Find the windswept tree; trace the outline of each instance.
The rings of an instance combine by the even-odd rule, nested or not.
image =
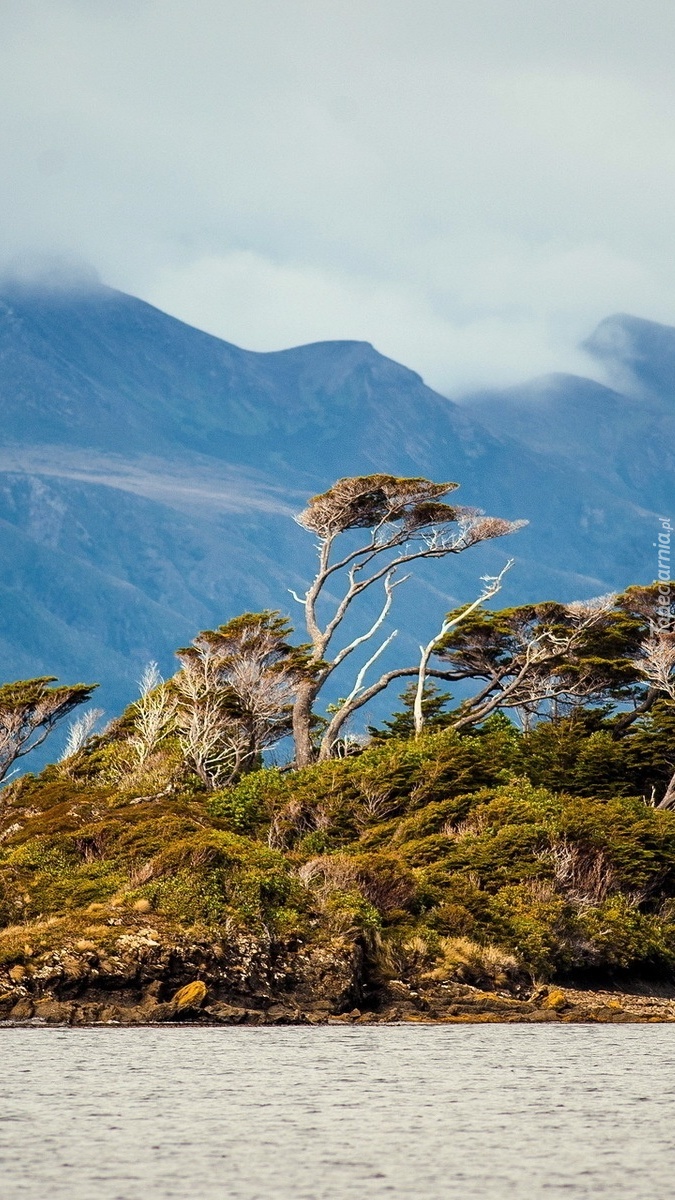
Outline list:
[[[223,786],[257,765],[263,752],[290,732],[292,704],[296,688],[306,664],[306,653],[288,641],[291,630],[289,622],[276,612],[267,611],[257,614],[243,614],[215,630],[201,632],[187,648],[177,651],[182,667],[172,682],[176,697],[176,727],[184,756],[208,788]]]
[[[55,677],[40,677],[34,679],[9,683],[0,686],[0,780],[4,779],[12,765],[42,744],[57,724],[72,713],[79,705],[88,702],[96,686],[83,684],[50,686],[56,682]]]
[[[327,491],[312,498],[297,522],[318,537],[318,571],[303,597],[293,596],[303,607],[310,645],[307,665],[298,687],[293,708],[293,728],[296,765],[305,766],[318,755],[311,737],[315,703],[333,674],[354,652],[377,636],[392,607],[395,589],[409,577],[399,572],[415,562],[459,554],[479,543],[508,534],[524,524],[485,516],[475,510],[446,504],[443,499],[459,485],[452,483],[435,483],[423,478],[400,478],[387,474],[342,478]],[[367,674],[395,636],[395,630],[379,643],[357,674],[350,692],[336,707],[323,733],[318,758],[330,758],[346,722],[354,713],[397,678],[419,675],[419,665],[406,666],[384,672],[373,682],[366,684]],[[369,628],[336,649],[336,636],[355,600],[378,583],[383,589],[382,609]],[[339,596],[327,618],[321,615],[329,594],[334,595],[339,581]],[[361,535],[355,547],[352,543],[351,534]]]
[[[495,611],[479,608],[467,613],[435,646],[435,658],[440,662],[448,680],[476,682],[479,689],[463,702],[450,722],[457,730],[479,724],[496,710],[517,710],[525,720],[569,703],[603,701],[611,690],[620,691],[636,674],[625,660],[616,658],[616,647],[607,655],[607,636],[616,615],[616,596],[610,595],[591,600],[564,605],[550,602]],[[604,635],[605,654],[601,653],[600,641]]]
[[[607,730],[619,740],[660,701],[672,700],[675,619],[654,621],[661,599],[658,585],[629,587],[625,592],[567,604],[548,602],[494,611],[468,607],[460,624],[454,625],[435,646],[434,655],[448,681],[471,681],[480,685],[445,722],[459,729],[479,724],[496,710],[516,710],[526,725],[530,719],[563,714],[584,704],[615,710],[607,719]],[[446,620],[450,625],[455,615],[451,613]]]
[[[420,736],[426,721],[424,699],[430,658],[447,639],[451,632],[464,622],[488,600],[494,597],[501,589],[503,578],[514,562],[511,558],[497,576],[483,578],[484,588],[480,595],[471,603],[446,616],[439,630],[426,645],[420,645],[420,660],[418,668],[418,675],[413,704],[414,731],[416,738]]]

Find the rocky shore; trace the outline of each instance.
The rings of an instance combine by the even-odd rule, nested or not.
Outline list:
[[[437,980],[420,971],[408,979],[389,978],[371,949],[359,939],[336,938],[329,944],[305,945],[297,941],[283,947],[251,936],[235,936],[221,943],[166,940],[159,929],[128,917],[115,936],[103,952],[94,940],[81,939],[59,951],[42,952],[26,944],[22,963],[0,970],[0,1025],[139,1026],[181,1022],[203,1025],[265,1025],[372,1024],[402,1022],[431,1023],[642,1023],[675,1021],[675,988],[636,983],[628,990],[593,990],[553,985],[529,986],[524,981],[503,989],[455,980]]]

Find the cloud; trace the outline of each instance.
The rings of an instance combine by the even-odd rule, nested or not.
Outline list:
[[[479,314],[459,322],[434,306],[423,288],[344,272],[278,262],[243,250],[225,256],[204,257],[187,266],[163,269],[156,282],[152,301],[165,311],[178,312],[188,322],[252,350],[279,350],[297,342],[300,329],[306,342],[339,339],[371,341],[382,353],[410,365],[423,363],[425,377],[439,387],[459,393],[487,384],[516,383],[529,374],[568,368],[593,374],[598,365],[563,342],[558,345],[544,323],[524,311],[519,315]]]
[[[675,6],[656,1],[576,0],[555,7],[537,0],[447,0],[373,0],[335,5],[319,0],[248,0],[245,5],[192,1],[5,0],[0,51],[1,154],[0,259],[63,255],[86,260],[107,280],[232,341],[261,350],[336,336],[369,340],[451,394],[484,383],[508,382],[548,370],[590,370],[577,344],[603,316],[617,309],[675,322],[672,277],[675,241],[669,201],[675,185],[672,58],[675,47]]]

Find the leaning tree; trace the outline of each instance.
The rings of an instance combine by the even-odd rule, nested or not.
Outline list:
[[[580,704],[619,706],[609,725],[613,737],[620,738],[667,693],[662,670],[671,633],[666,625],[655,628],[654,618],[659,600],[658,585],[629,587],[625,592],[566,604],[551,601],[494,611],[479,607],[466,611],[461,624],[454,622],[452,612],[445,621],[452,627],[434,647],[435,662],[440,662],[448,680],[473,682],[478,687],[446,722],[459,729],[479,724],[496,710],[516,709],[525,720],[564,711]]]
[[[50,686],[55,683],[55,677],[40,677],[35,679],[12,682],[0,686],[0,781],[5,778],[11,766],[43,743],[57,723],[90,698],[96,686],[82,684]]]
[[[315,702],[336,670],[358,649],[375,638],[391,610],[395,589],[409,577],[398,573],[412,563],[459,554],[477,544],[510,533],[525,524],[486,516],[477,510],[449,505],[442,500],[459,485],[450,482],[436,483],[423,478],[401,478],[386,474],[342,478],[325,492],[312,498],[296,521],[318,537],[318,570],[304,596],[292,595],[303,606],[309,642],[308,662],[297,687],[293,709],[293,727],[296,766],[331,757],[348,718],[397,678],[419,676],[420,664],[385,671],[372,683],[366,684],[367,674],[397,634],[395,629],[377,645],[357,674],[349,694],[336,705],[316,750],[312,735]],[[384,591],[381,609],[368,629],[335,648],[339,632],[355,600],[379,583]],[[330,615],[323,619],[319,610],[332,600]],[[443,672],[431,670],[424,673],[443,677]],[[357,534],[357,545],[350,544],[352,532]],[[492,595],[492,583],[487,580],[487,589]]]
[[[616,615],[616,596],[611,595],[569,604],[546,602],[493,611],[478,606],[459,623],[449,613],[447,634],[434,645],[435,660],[441,663],[449,681],[470,681],[476,690],[464,700],[447,723],[458,729],[478,725],[496,710],[516,710],[524,721],[582,701],[601,702],[619,691],[635,678],[635,671],[627,661],[617,658],[617,648],[613,645],[611,657],[607,652]]]

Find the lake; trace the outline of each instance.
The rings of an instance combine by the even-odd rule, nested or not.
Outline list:
[[[352,1197],[480,1200],[597,1197],[655,1200],[672,1194],[675,1159],[675,1025],[631,1026],[401,1026],[382,1027],[144,1028],[59,1029],[9,1028],[1,1029],[0,1190],[3,1200],[188,1200],[345,1200]]]

